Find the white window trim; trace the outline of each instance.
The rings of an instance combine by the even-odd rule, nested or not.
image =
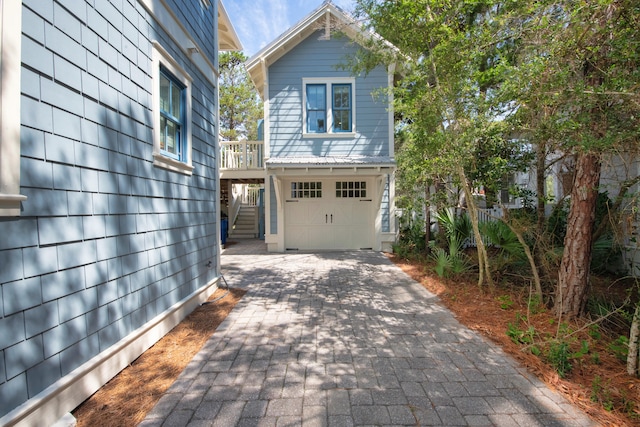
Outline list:
[[[20,88],[21,66],[21,30],[22,0],[2,0],[0,4],[0,65],[0,118],[0,216],[20,216],[21,202],[27,200],[26,196],[20,194],[20,140],[21,110],[20,106],[21,96]]]
[[[331,78],[302,78],[302,134],[303,138],[318,138],[322,139],[353,138],[356,136],[356,91],[355,78],[349,77],[335,77]],[[306,87],[309,84],[325,84],[327,89],[326,92],[326,127],[327,131],[322,133],[310,133],[306,132],[307,128]],[[331,87],[334,84],[351,84],[351,111],[352,117],[351,128],[352,132],[333,132],[332,92]]]
[[[153,93],[153,165],[191,176],[193,170],[192,161],[192,78],[171,56],[157,41],[153,41],[152,65],[153,69],[152,79]],[[185,159],[183,161],[177,160],[162,154],[160,147],[160,96],[159,89],[160,65],[168,71],[179,81],[185,86],[186,93],[184,141],[185,145],[184,150]]]

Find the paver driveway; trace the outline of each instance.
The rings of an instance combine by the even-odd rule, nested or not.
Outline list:
[[[246,288],[248,292],[143,422],[142,426],[258,425],[273,426],[430,425],[573,426],[595,425],[590,419],[528,373],[499,349],[459,323],[450,312],[438,303],[438,299],[392,264],[383,254],[368,251],[335,253],[267,254],[262,243],[243,241],[225,251],[222,257],[223,274],[230,286]]]

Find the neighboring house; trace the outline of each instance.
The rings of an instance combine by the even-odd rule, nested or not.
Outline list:
[[[242,48],[219,0],[1,0],[0,5],[1,36],[0,187],[0,425],[50,425],[79,404],[154,343],[215,290],[220,277],[219,216],[216,155],[217,147],[217,50]]]
[[[330,2],[326,2],[247,61],[246,67],[265,103],[264,148],[265,212],[266,220],[265,238],[269,251],[282,252],[292,250],[336,250],[369,249],[390,251],[396,236],[394,204],[394,150],[392,101],[385,91],[393,85],[393,69],[378,67],[366,75],[355,76],[337,67],[361,48],[354,40],[367,35],[350,16]]]
[[[607,194],[613,204],[622,188],[627,186],[628,190],[622,200],[619,221],[613,225],[616,241],[620,246],[622,257],[622,265],[612,264],[611,271],[622,270],[635,277],[640,277],[640,202],[638,198],[640,186],[640,159],[637,154],[630,152],[622,154],[611,154],[603,155],[599,192]],[[546,172],[545,181],[546,215],[550,215],[557,205],[564,200],[569,201],[573,184],[574,164],[573,156],[564,157],[560,152],[549,155],[547,161],[549,166]],[[494,220],[502,215],[502,208],[517,209],[526,206],[522,198],[513,196],[512,188],[517,187],[528,192],[532,195],[536,194],[536,170],[532,167],[529,171],[522,173],[515,173],[505,178],[499,192],[500,203],[487,207],[483,195],[478,195],[480,208],[486,209],[481,213],[480,220]],[[536,203],[535,199],[530,201],[532,203]]]

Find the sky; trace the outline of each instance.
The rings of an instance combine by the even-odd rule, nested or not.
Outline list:
[[[244,48],[244,52],[249,58],[257,52],[322,4],[324,0],[223,0],[224,6]],[[353,0],[333,0],[333,3],[348,12],[352,12],[355,4]]]

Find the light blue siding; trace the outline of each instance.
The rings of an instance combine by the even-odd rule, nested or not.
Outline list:
[[[356,138],[303,138],[302,108],[303,78],[320,77],[324,78],[351,77],[349,71],[337,70],[337,65],[344,61],[347,56],[352,55],[359,47],[346,38],[333,37],[329,40],[318,40],[323,32],[318,30],[269,67],[270,129],[270,148],[272,157],[291,156],[363,155],[372,156],[389,156],[388,103],[385,96],[374,96],[375,92],[387,86],[387,71],[380,66],[366,76],[356,76],[354,97],[356,130]]]
[[[117,7],[108,1],[78,0],[23,0],[21,135],[21,193],[28,196],[19,218],[0,218],[0,405],[0,418],[170,307],[213,280],[217,274],[216,163],[216,90],[137,0],[120,0]],[[152,55],[152,40],[157,40],[192,77],[192,149],[193,177],[153,166]],[[200,1],[168,0],[167,3],[213,65],[217,63],[216,38],[217,1],[206,7]]]
[[[381,202],[382,232],[390,232],[391,226],[391,219],[390,193],[390,178],[388,174],[385,180],[383,196]]]

